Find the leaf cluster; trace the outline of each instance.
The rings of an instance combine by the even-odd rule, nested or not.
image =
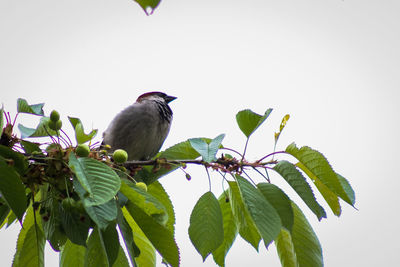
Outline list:
[[[17,115],[13,122],[7,113],[0,109],[0,227],[19,221],[22,225],[12,266],[44,266],[44,246],[47,241],[54,250],[60,252],[60,266],[156,266],[156,252],[168,266],[180,266],[180,254],[175,238],[175,214],[172,202],[158,179],[179,169],[183,171],[187,179],[191,178],[186,165],[195,164],[205,166],[210,189],[202,195],[195,205],[190,217],[189,238],[204,261],[210,254],[219,266],[225,266],[225,258],[236,238],[240,236],[258,251],[261,240],[267,249],[271,243],[275,243],[282,266],[323,266],[322,250],[318,239],[299,206],[281,189],[270,181],[270,173],[275,172],[292,187],[294,191],[319,220],[327,217],[325,209],[317,201],[313,191],[318,190],[336,216],[341,214],[340,198],[354,207],[355,201],[354,191],[347,180],[333,170],[326,158],[319,152],[307,146],[298,148],[293,142],[283,151],[275,151],[276,144],[288,120],[288,114],[284,117],[275,138],[274,151],[253,162],[246,161],[246,152],[250,137],[266,121],[273,109],[268,109],[263,116],[249,110],[240,111],[236,116],[238,126],[246,138],[242,153],[222,145],[225,133],[213,138],[192,138],[177,144],[161,152],[152,160],[127,162],[123,164],[116,163],[108,152],[92,142],[97,133],[97,129],[85,134],[82,122],[77,118],[68,118],[75,135],[75,145],[62,127],[51,129],[51,116],[45,116],[42,104],[29,105],[26,100],[20,98],[17,102]],[[41,118],[36,128],[29,128],[19,124],[20,138],[13,132],[18,113],[27,113]],[[212,191],[210,172],[215,173],[228,188],[217,198]],[[90,150],[89,155],[77,156],[76,149],[78,145],[89,143]],[[39,142],[27,141],[34,137],[44,137],[50,142]],[[284,154],[290,156],[294,162],[274,158]],[[137,182],[145,183],[148,187],[137,186]],[[234,153],[235,157],[225,152]]]

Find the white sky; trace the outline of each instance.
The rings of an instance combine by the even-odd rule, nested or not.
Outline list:
[[[62,115],[66,127],[70,130],[66,116],[79,116],[88,128],[95,127],[102,133],[114,115],[144,92],[159,90],[178,97],[171,105],[174,111],[174,123],[164,148],[191,137],[213,137],[226,132],[225,145],[241,150],[245,141],[235,122],[235,113],[248,107],[261,114],[270,106],[274,111],[266,122],[252,138],[248,151],[250,159],[256,159],[272,151],[273,135],[285,113],[292,116],[278,146],[282,150],[294,140],[299,146],[308,145],[324,153],[336,170],[349,180],[356,192],[358,211],[343,204],[343,214],[338,220],[321,200],[328,213],[328,219],[319,223],[278,176],[273,176],[273,182],[288,190],[289,196],[303,207],[322,244],[326,266],[393,266],[397,263],[399,218],[398,213],[400,178],[396,167],[398,163],[400,60],[400,5],[398,1],[357,0],[235,1],[230,0],[208,1],[171,0],[162,2],[152,17],[147,17],[138,5],[129,0],[108,1],[102,0],[36,0],[0,0],[0,100],[8,111],[14,113],[17,97],[23,97],[33,104],[44,102],[47,113],[56,108]],[[183,173],[177,172],[161,180],[174,201],[177,217],[177,240],[181,250],[182,266],[215,266],[211,255],[204,264],[189,240],[187,230],[190,213],[197,199],[208,190],[207,176],[202,169],[191,167],[192,181],[187,182]],[[274,245],[267,251],[261,247],[259,255],[245,242],[240,241],[234,245],[227,257],[227,266],[280,266]],[[0,257],[3,265],[12,262],[19,225],[0,231]],[[57,266],[57,255],[48,252],[46,266]],[[219,196],[221,189],[219,175],[214,175],[213,191]],[[33,126],[35,122],[22,115],[20,122]]]

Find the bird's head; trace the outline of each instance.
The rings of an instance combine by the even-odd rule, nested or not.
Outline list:
[[[146,100],[161,100],[166,102],[167,104],[176,99],[176,97],[172,96],[170,96],[162,92],[158,92],[154,91],[156,92],[148,92],[143,94],[138,97],[136,101],[139,103]]]

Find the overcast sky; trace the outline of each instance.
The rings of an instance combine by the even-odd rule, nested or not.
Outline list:
[[[400,177],[397,167],[399,146],[400,26],[399,1],[357,0],[296,0],[278,1],[256,0],[245,1],[229,0],[170,0],[162,2],[152,16],[146,16],[139,6],[131,0],[36,0],[0,0],[0,102],[14,115],[17,98],[22,97],[33,103],[46,103],[44,111],[59,110],[67,130],[71,133],[66,116],[76,116],[82,119],[87,129],[96,128],[102,133],[116,113],[147,91],[163,91],[179,98],[170,104],[174,112],[173,126],[163,148],[192,137],[205,136],[210,138],[226,132],[225,145],[242,151],[245,139],[235,123],[235,113],[247,107],[261,114],[268,108],[274,109],[269,119],[252,138],[248,150],[249,159],[257,159],[273,149],[273,135],[285,113],[291,116],[277,149],[283,149],[294,140],[300,146],[307,145],[324,153],[336,171],[348,179],[356,192],[356,210],[344,204],[341,218],[336,218],[321,199],[329,218],[319,222],[279,177],[273,176],[272,181],[286,190],[291,198],[304,209],[323,247],[325,266],[394,266],[398,261],[399,217],[398,212]],[[207,175],[201,168],[191,167],[192,180],[188,182],[181,171],[160,179],[174,202],[177,218],[177,241],[181,250],[182,266],[216,266],[210,256],[204,264],[191,244],[187,232],[190,213],[197,199],[208,190]],[[261,248],[259,255],[245,241],[237,241],[227,256],[227,266],[280,266],[275,247]],[[20,225],[0,230],[0,257],[3,264],[11,263]],[[213,193],[219,195],[222,190],[219,175],[213,175]],[[55,266],[58,261],[56,254],[47,253],[47,266]],[[33,127],[37,122],[21,115],[19,122]],[[256,181],[263,180],[254,174]]]

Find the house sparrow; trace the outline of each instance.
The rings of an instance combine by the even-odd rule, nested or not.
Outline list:
[[[161,92],[148,92],[138,97],[135,103],[129,106],[117,114],[103,134],[103,145],[111,145],[111,152],[117,149],[124,149],[128,154],[128,160],[148,160],[157,154],[168,134],[170,129],[173,113],[168,104],[176,98]]]

